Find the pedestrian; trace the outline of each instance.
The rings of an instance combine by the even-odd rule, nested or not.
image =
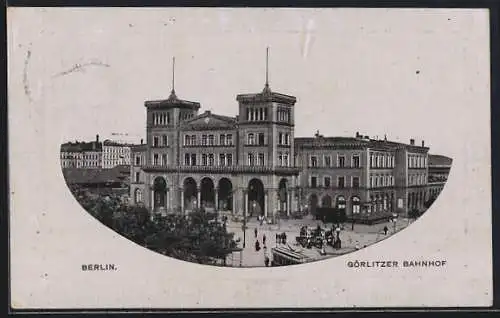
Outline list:
[[[257,228],[254,229],[255,238],[257,238],[258,232]]]
[[[279,244],[280,243],[279,239],[280,237],[278,233],[276,233],[276,243]]]
[[[260,244],[258,240],[255,242],[255,250],[258,252],[260,249]]]
[[[266,236],[267,235],[263,234],[263,245],[267,244],[266,243]]]
[[[265,256],[264,262],[266,267],[270,266],[269,265],[269,257],[267,256]]]
[[[286,244],[286,238],[287,240],[286,234],[287,233],[283,232],[282,236],[283,242],[283,244]]]
[[[386,227],[385,225],[383,230],[385,235],[387,235],[388,231],[387,225]]]

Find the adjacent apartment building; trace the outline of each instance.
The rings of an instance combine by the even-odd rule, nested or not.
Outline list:
[[[62,168],[70,168],[93,169],[101,168],[108,169],[121,165],[130,165],[130,152],[131,144],[115,142],[111,140],[99,141],[99,135],[96,135],[95,141],[87,142],[68,142],[61,145],[60,159]]]

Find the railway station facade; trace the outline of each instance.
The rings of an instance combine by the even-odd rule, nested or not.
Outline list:
[[[131,148],[131,171],[130,196],[134,204],[143,204],[153,213],[188,213],[196,208],[221,211],[237,215],[258,216],[290,215],[297,212],[314,214],[316,207],[334,207],[345,210],[346,215],[407,214],[410,209],[424,209],[424,204],[431,194],[427,191],[428,175],[428,149],[423,142],[417,146],[412,138],[408,144],[363,136],[358,133],[351,137],[325,137],[319,134],[305,138],[294,137],[296,97],[273,92],[267,81],[262,92],[236,95],[238,114],[233,117],[215,114],[208,111],[200,112],[201,103],[179,99],[174,89],[167,99],[144,102],[147,113],[146,143]]]

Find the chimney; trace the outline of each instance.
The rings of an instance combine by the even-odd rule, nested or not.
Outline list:
[[[387,141],[387,135],[385,133],[384,137],[384,141]]]
[[[143,143],[143,139],[140,140],[141,146]]]
[[[423,147],[425,147],[425,142],[426,141],[422,140],[421,145]]]
[[[359,132],[356,132],[356,138],[359,138],[360,136]]]
[[[415,140],[414,139],[410,139],[410,145],[413,145],[411,146],[415,145]]]
[[[317,130],[316,134],[315,132],[315,137],[319,137],[319,130]]]
[[[96,134],[96,143],[100,142],[99,141],[99,134]]]

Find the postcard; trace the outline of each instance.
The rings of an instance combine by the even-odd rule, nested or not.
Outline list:
[[[164,309],[263,309],[491,306],[492,302],[492,268],[489,11],[474,9],[234,8],[25,8],[8,8],[8,55],[10,206],[9,214],[11,307],[15,309],[75,310]]]

